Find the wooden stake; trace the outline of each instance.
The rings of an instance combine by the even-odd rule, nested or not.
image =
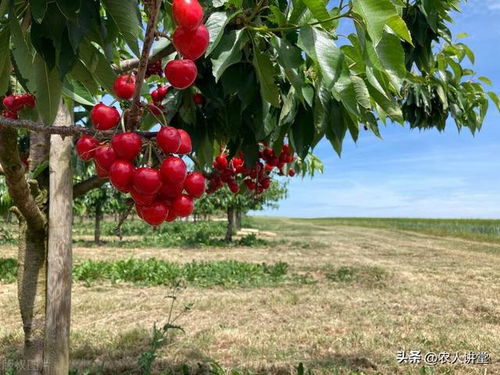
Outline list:
[[[45,360],[46,366],[44,374],[55,375],[67,375],[69,371],[69,347],[71,308],[72,261],[72,212],[73,190],[71,164],[72,138],[59,135],[51,135],[51,141],[49,165],[50,173],[50,196],[49,219],[47,293]],[[63,101],[61,101],[54,126],[64,126],[72,122],[72,115]]]

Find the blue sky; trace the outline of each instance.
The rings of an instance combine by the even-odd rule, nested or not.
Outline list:
[[[377,139],[370,133],[362,133],[356,145],[347,138],[342,157],[338,157],[327,142],[321,143],[314,152],[324,161],[325,173],[312,179],[293,179],[289,186],[289,198],[281,202],[279,210],[269,210],[257,213],[272,216],[305,217],[416,217],[443,218],[500,218],[500,116],[492,105],[482,131],[474,137],[467,130],[459,134],[453,123],[449,124],[446,132],[409,130],[396,124],[381,128],[383,140]],[[492,79],[494,83],[493,90],[500,94],[500,46],[498,42],[500,35],[500,0],[469,0],[462,8],[462,14],[455,14],[455,24],[452,28],[455,33],[466,32],[470,35],[465,41],[476,54],[475,71]]]

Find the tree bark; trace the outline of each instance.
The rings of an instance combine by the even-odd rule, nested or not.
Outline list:
[[[100,235],[101,233],[101,223],[103,219],[103,214],[102,207],[100,203],[97,203],[95,207],[95,223],[94,236],[94,240],[95,244],[100,245],[101,243]]]
[[[19,219],[20,234],[18,254],[18,297],[24,333],[23,367],[21,374],[35,375],[42,374],[44,366],[44,347],[46,304],[46,263],[47,241],[47,227],[46,223],[47,195],[46,186],[42,186],[45,179],[43,172],[39,177],[39,181],[27,181],[25,174],[25,168],[19,155],[17,130],[4,127],[0,127],[0,163],[3,169],[8,190],[15,206],[15,211]],[[32,133],[30,140],[30,157],[32,170],[38,167],[44,160],[47,154],[48,142],[43,148],[43,140]]]
[[[236,231],[240,231],[242,227],[241,220],[242,222],[242,214],[241,209],[237,208],[235,211],[235,229]]]
[[[227,218],[228,222],[227,227],[225,239],[225,241],[230,242],[232,242],[233,238],[234,224],[235,219],[234,221],[235,216],[234,213],[235,209],[232,207],[228,207],[227,212]]]
[[[69,371],[69,348],[71,308],[72,262],[72,213],[73,190],[71,163],[72,141],[71,137],[63,138],[59,135],[52,135],[50,141],[51,145],[49,163],[50,169],[50,194],[47,284],[47,310],[45,344],[45,361],[47,365],[44,374],[55,375],[66,375]],[[65,103],[61,101],[54,126],[62,126],[72,122],[72,115]]]

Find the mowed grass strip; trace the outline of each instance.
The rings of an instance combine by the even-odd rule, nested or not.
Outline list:
[[[257,217],[249,219],[248,223],[252,226],[259,228],[265,228],[272,230],[282,225],[285,219],[288,225],[303,229],[303,225],[317,225],[317,230],[323,229],[327,232],[331,226],[347,226],[388,229],[392,229],[415,232],[437,236],[459,238],[468,240],[488,242],[500,244],[500,220],[472,219],[435,219],[401,218],[328,218],[306,219],[294,219],[272,218]]]
[[[108,281],[115,283],[132,283],[146,286],[173,285],[186,284],[201,287],[212,287],[216,286],[231,287],[263,287],[285,282],[308,282],[307,277],[288,274],[289,268],[288,263],[280,262],[270,265],[264,263],[260,264],[230,260],[206,262],[193,262],[182,264],[154,259],[130,259],[110,262],[88,260],[75,265],[73,269],[73,278],[78,281],[82,281],[89,286]],[[0,281],[8,283],[14,282],[16,278],[17,263],[16,259],[0,259]]]

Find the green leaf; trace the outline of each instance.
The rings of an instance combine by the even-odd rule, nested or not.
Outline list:
[[[116,78],[116,75],[106,58],[97,48],[87,41],[80,45],[80,55],[81,61],[85,66],[86,68],[100,85],[109,92],[113,92],[113,85]]]
[[[486,84],[490,86],[494,85],[493,84],[492,82],[489,78],[484,76],[479,76],[481,77],[477,78]]]
[[[96,101],[87,89],[83,85],[78,82],[73,80],[67,79],[64,83],[62,91],[65,95],[80,104],[91,106],[94,106],[96,103]]]
[[[313,112],[301,106],[296,116],[296,119],[290,130],[290,137],[291,143],[293,147],[301,158],[305,158],[309,152],[312,142],[313,142],[315,130],[314,125]]]
[[[67,19],[71,19],[74,20],[78,18],[78,14],[80,9],[81,3],[82,0],[56,0],[56,3],[61,12]]]
[[[311,12],[315,18],[319,21],[324,23],[321,24],[326,27],[324,28],[331,29],[333,26],[333,21],[323,22],[323,21],[330,19],[331,17],[326,7],[329,1],[321,0],[302,0],[303,2]]]
[[[338,79],[342,71],[344,59],[344,54],[336,44],[331,36],[325,31],[314,28],[310,26],[300,28],[299,37],[297,45],[308,54],[309,57],[318,63],[321,71],[324,83],[327,88],[331,88]]]
[[[138,13],[139,6],[138,5],[137,0],[103,0],[104,5],[109,15],[116,24],[128,46],[136,56],[140,56],[140,52],[138,42],[140,35],[140,31],[142,30],[140,17]]]
[[[45,124],[52,124],[56,116],[60,102],[62,86],[57,69],[49,70],[44,60],[36,53],[35,59],[35,63],[33,68],[34,72],[34,78],[36,85],[35,95],[37,100],[37,109],[41,118]]]
[[[15,16],[11,13],[9,16],[9,21],[12,43],[12,55],[19,73],[23,79],[26,86],[31,92],[35,92],[35,85],[33,81],[33,72],[34,56],[32,50],[26,41],[25,37]]]
[[[306,5],[305,4],[302,0],[294,0],[292,1],[293,5],[292,11],[290,14],[289,18],[289,22],[293,24],[297,23],[307,9]]]
[[[304,62],[300,49],[296,47],[289,42],[284,38],[280,38],[275,35],[273,35],[271,39],[271,45],[276,49],[277,53],[277,58],[280,65],[287,68],[296,69],[300,67]]]
[[[275,73],[273,65],[270,59],[269,55],[262,53],[259,49],[254,46],[254,53],[253,64],[257,73],[258,78],[260,83],[261,94],[264,99],[272,105],[277,107],[280,103],[280,94],[279,89],[275,81],[274,76]]]
[[[46,0],[29,0],[31,8],[31,11],[32,15],[36,22],[41,23],[44,17],[47,10],[48,1]]]
[[[398,13],[396,8],[390,0],[353,0],[353,10],[362,17],[366,25],[368,33],[370,36],[375,46],[381,41],[385,26],[389,27],[401,38],[412,44],[412,41],[410,33],[404,21]]]
[[[242,12],[242,10],[235,12],[223,11],[219,12],[215,12],[211,14],[205,24],[209,32],[210,38],[209,45],[206,54],[207,57],[213,52],[218,45],[221,39],[224,34],[224,28],[234,17]]]
[[[0,35],[0,92],[0,96],[3,96],[7,90],[10,82],[11,65],[9,53],[10,47],[10,35],[9,28],[6,27],[1,30]]]
[[[230,66],[241,61],[241,51],[242,45],[246,42],[247,38],[246,33],[242,30],[234,30],[224,35],[220,43],[214,52],[211,60],[212,62],[212,71],[216,81],[217,82],[223,74],[226,69]]]
[[[353,84],[356,97],[358,103],[363,107],[370,110],[371,106],[370,99],[370,95],[367,87],[363,79],[357,76],[350,76],[351,80]]]
[[[395,90],[399,92],[408,73],[405,66],[405,54],[402,46],[399,40],[394,34],[384,33],[382,38],[376,48],[376,53],[383,67],[383,71],[386,73],[394,87]],[[369,42],[366,47],[371,47]]]
[[[498,96],[495,92],[490,91],[489,93],[488,91],[488,95],[490,98],[494,103],[500,112],[500,98]]]

